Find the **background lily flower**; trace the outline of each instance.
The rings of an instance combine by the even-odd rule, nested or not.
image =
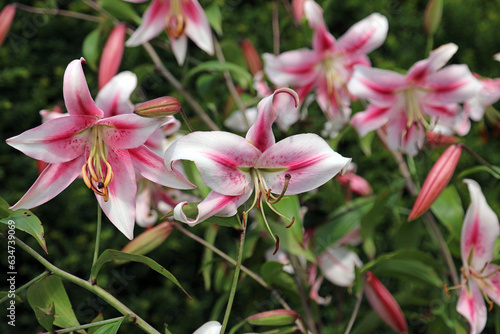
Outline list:
[[[187,36],[199,47],[210,55],[214,54],[214,49],[210,26],[207,18],[202,8],[197,0],[153,0],[151,4],[144,13],[142,24],[132,35],[126,43],[126,46],[137,46],[147,42],[159,34],[165,29],[170,38],[171,48],[179,64],[182,65],[185,59],[187,50]],[[132,2],[143,2],[146,0],[126,0]]]
[[[463,279],[461,291],[456,310],[467,319],[470,325],[470,333],[480,333],[486,325],[487,315],[486,307],[483,298],[483,294],[492,308],[493,302],[500,306],[500,266],[490,264],[494,257],[494,245],[500,233],[500,228],[498,218],[488,204],[477,181],[465,179],[470,194],[471,202],[464,219],[461,237],[461,254],[463,265]]]
[[[330,121],[343,125],[348,121],[351,111],[350,107],[351,97],[347,89],[347,84],[352,74],[354,64],[369,66],[370,62],[366,54],[379,47],[385,40],[388,29],[388,23],[386,18],[380,14],[374,13],[353,26],[341,37],[337,40],[329,33],[324,22],[322,9],[313,1],[306,1],[304,5],[305,14],[308,19],[310,26],[314,29],[313,50],[303,49],[285,52],[277,56],[270,54],[264,54],[265,66],[265,71],[270,81],[279,86],[288,86],[296,90],[301,101],[305,101],[306,96],[316,88],[316,100],[322,110]],[[339,128],[338,124],[335,129]]]
[[[279,89],[272,95],[262,100],[257,106],[258,112],[257,119],[244,138],[231,133],[219,131],[191,133],[174,142],[165,153],[165,162],[169,169],[177,170],[181,160],[189,160],[195,163],[202,179],[213,191],[198,206],[198,218],[190,219],[184,215],[182,208],[187,202],[181,203],[174,209],[174,218],[193,226],[213,215],[222,216],[231,216],[237,214],[237,208],[247,200],[255,189],[255,197],[251,208],[263,200],[270,205],[280,199],[283,194],[292,195],[308,191],[318,187],[329,180],[348,164],[350,160],[333,151],[323,139],[314,134],[300,134],[286,138],[276,144],[271,127],[278,113],[277,107],[284,107],[282,103],[275,105],[275,98],[279,93],[288,96],[289,104],[297,104],[298,100],[295,92],[289,89]]]
[[[454,124],[461,111],[458,103],[463,102],[472,97],[481,86],[479,82],[472,74],[466,65],[452,65],[442,68],[450,58],[454,55],[458,48],[455,44],[450,43],[442,46],[432,52],[427,59],[419,61],[411,67],[406,76],[392,71],[360,66],[356,66],[351,80],[348,85],[349,91],[358,98],[367,99],[370,103],[366,110],[353,116],[351,123],[362,137],[371,131],[386,126],[389,148],[393,150],[401,150],[412,156],[417,154],[423,144],[425,136],[425,126],[429,124],[427,118]]]
[[[193,334],[219,334],[221,330],[222,326],[218,321],[209,321],[196,330]]]
[[[63,89],[65,104],[69,115],[50,120],[39,126],[7,140],[8,144],[29,156],[49,163],[30,189],[13,208],[31,208],[43,204],[57,195],[76,179],[81,173],[87,186],[93,190],[100,205],[110,220],[127,238],[132,239],[134,226],[136,183],[134,168],[143,176],[160,184],[181,189],[189,189],[194,187],[181,173],[168,171],[159,156],[149,149],[144,144],[151,134],[166,120],[143,118],[134,114],[122,114],[106,118],[102,109],[109,105],[118,108],[124,104],[119,95],[110,96],[111,102],[103,97],[97,105],[91,97],[81,65],[84,59],[71,61],[65,72]]]
[[[122,59],[124,48],[124,44],[126,33],[126,26],[123,22],[115,26],[109,36],[103,50],[99,66],[98,81],[100,90],[117,74]]]

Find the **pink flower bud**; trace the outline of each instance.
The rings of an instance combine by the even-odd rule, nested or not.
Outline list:
[[[400,307],[394,298],[388,290],[373,273],[367,272],[366,274],[364,288],[366,298],[373,309],[384,322],[395,331],[399,333],[408,333],[406,321]]]
[[[13,20],[15,15],[16,9],[15,5],[8,5],[1,11],[0,16],[0,46],[1,46],[8,33]]]
[[[367,180],[360,176],[353,173],[348,172],[343,175],[338,175],[337,179],[343,187],[348,187],[352,192],[357,194],[361,196],[367,196],[372,194],[372,189],[370,185]]]
[[[244,56],[246,61],[250,72],[254,77],[257,73],[262,71],[262,64],[259,55],[256,50],[251,41],[247,39],[245,39],[241,41],[240,45]]]
[[[136,105],[134,111],[137,115],[144,117],[151,117],[149,118],[170,116],[175,114],[182,110],[181,104],[178,99],[170,96],[166,96],[144,102]]]
[[[266,326],[280,326],[292,324],[296,321],[299,316],[295,311],[291,310],[281,309],[276,310],[268,311],[252,315],[245,320],[251,325]]]
[[[443,8],[443,0],[429,0],[429,1],[426,7],[424,21],[424,27],[426,32],[428,36],[433,36],[436,31],[438,27],[441,20]]]
[[[430,171],[418,195],[408,219],[410,221],[416,219],[428,209],[441,193],[447,185],[453,174],[460,157],[462,149],[460,145],[452,145],[446,149],[439,159],[436,162]]]
[[[303,19],[304,15],[304,5],[306,1],[307,0],[292,0],[293,12],[296,22],[300,22]]]
[[[451,144],[455,144],[458,142],[458,138],[452,135],[448,135],[431,131],[427,131],[426,136],[427,141],[430,147],[432,148],[451,145]]]
[[[126,31],[126,27],[124,23],[120,23],[114,27],[104,47],[100,63],[99,70],[98,79],[99,89],[103,88],[109,81],[112,78],[117,74],[122,59],[124,48],[124,44]]]
[[[122,251],[128,253],[134,254],[143,255],[148,253],[163,243],[173,230],[172,222],[167,221],[152,228],[148,229],[140,235],[136,237],[123,248]]]

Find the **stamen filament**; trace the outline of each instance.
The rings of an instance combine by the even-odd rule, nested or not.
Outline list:
[[[270,204],[274,204],[280,201],[283,197],[284,196],[290,181],[291,177],[291,175],[287,173],[285,176],[285,183],[282,191],[280,195],[275,200],[271,201],[268,200],[269,205]]]
[[[98,178],[93,166],[93,161],[92,156],[89,156],[89,158],[87,162],[88,169],[91,175],[93,180],[96,182],[98,182],[99,179]]]
[[[88,188],[91,189],[92,187],[91,182],[88,176],[87,168],[87,164],[84,164],[82,167],[82,176],[85,183]]]
[[[279,239],[278,235],[275,235],[276,244],[275,248],[275,252],[274,250],[273,255],[275,255],[279,249]]]
[[[289,225],[286,226],[286,228],[290,228],[293,224],[295,220],[295,217],[292,217],[292,219]]]
[[[270,227],[264,212],[263,207],[262,205],[260,208],[263,219],[268,230],[271,235],[271,237],[272,235],[274,240],[276,243],[276,239]]]

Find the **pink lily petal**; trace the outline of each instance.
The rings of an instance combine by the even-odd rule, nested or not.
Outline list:
[[[460,106],[456,103],[440,104],[442,103],[433,104],[426,100],[426,97],[423,97],[420,105],[423,112],[427,115],[437,120],[441,124],[444,119],[446,124],[454,122],[452,121],[458,116],[460,112]]]
[[[26,193],[15,205],[10,208],[14,210],[23,208],[28,209],[38,206],[50,200],[59,194],[73,182],[81,172],[81,169],[85,162],[84,161],[83,154],[81,156],[73,160],[61,163],[49,164],[43,171],[35,182]]]
[[[170,8],[170,1],[153,0],[150,6],[148,7],[143,16],[142,23],[139,27],[126,42],[125,45],[131,47],[140,45],[147,42],[159,34],[165,29],[166,23],[166,19],[168,15]]]
[[[215,321],[209,321],[196,330],[193,334],[219,334],[221,330],[222,326],[219,322]]]
[[[263,54],[263,58],[265,62],[265,72],[270,80],[275,84],[279,86],[301,86],[306,85],[314,81],[318,75],[313,67],[320,61],[316,52],[312,50],[301,49],[292,51],[285,52],[277,56],[270,54]]]
[[[177,61],[180,66],[184,63],[186,57],[187,51],[188,40],[186,35],[183,35],[178,38],[170,38],[170,43],[172,51]]]
[[[500,228],[497,216],[489,206],[483,194],[479,185],[476,181],[469,179],[463,180],[468,185],[471,201],[465,216],[461,236],[461,255],[465,270],[471,267],[477,271],[482,270],[484,266],[493,259],[493,251],[495,242],[500,233]]]
[[[246,139],[262,152],[263,152],[275,143],[275,139],[272,130],[272,126],[278,114],[298,106],[299,101],[297,95],[293,90],[286,88],[283,88],[276,90],[274,94],[260,101],[257,107],[257,118],[254,124],[250,128],[246,135]],[[288,103],[283,103],[277,104],[275,98],[281,93],[287,93],[283,95],[288,97]]]
[[[325,114],[329,120],[339,124],[340,125],[344,125],[349,118],[351,113],[350,104],[350,98],[347,91],[343,85],[344,84],[334,83],[334,87],[330,88],[329,83],[327,78],[323,76],[318,79],[317,84],[317,90],[316,99],[321,109]]]
[[[144,145],[143,145],[135,149],[129,149],[130,155],[134,168],[138,170],[142,176],[156,183],[166,186],[178,189],[193,189],[196,187],[184,177],[186,176],[175,170],[169,171],[166,167],[162,158]]]
[[[359,98],[371,100],[370,101],[379,107],[387,107],[393,104],[397,101],[396,92],[406,87],[405,76],[392,71],[373,68],[362,66],[355,66],[353,75],[348,84],[348,89],[351,94]]]
[[[63,92],[65,104],[69,114],[75,116],[82,115],[103,117],[103,113],[96,105],[90,94],[81,63],[86,61],[82,58],[79,60],[73,60],[67,67],[64,75]]]
[[[483,86],[479,92],[465,103],[465,108],[469,114],[470,118],[475,121],[478,121],[482,119],[486,108],[490,106],[496,102],[500,99],[500,79],[492,79],[484,78],[486,79],[479,79]]]
[[[11,4],[6,6],[1,10],[0,15],[0,46],[2,45],[4,41],[7,36],[16,12],[16,8],[15,4]]]
[[[159,118],[149,118],[141,117],[135,114],[123,114],[99,120],[96,124],[100,125],[102,130],[102,137],[106,144],[114,148],[123,149],[135,148],[145,143],[148,138],[161,124],[165,122],[165,119]]]
[[[336,41],[333,35],[329,32],[325,26],[318,25],[315,29],[312,45],[313,45],[313,49],[316,53],[320,54],[324,54],[330,50],[333,50],[335,47]]]
[[[323,17],[323,9],[314,1],[306,0],[308,1],[300,0],[301,1],[294,0],[294,10],[297,6],[301,6],[300,10],[301,10],[302,14],[306,16],[309,25],[313,30],[317,30],[322,29],[326,30],[326,28]]]
[[[136,214],[135,219],[138,225],[145,228],[148,227],[153,226],[156,222],[158,218],[158,213],[154,210],[151,209],[151,190],[149,185],[145,185],[142,190],[138,190],[136,196]]]
[[[249,172],[240,171],[239,167],[253,167],[261,154],[262,153],[245,139],[232,133],[219,131],[215,132],[197,132],[191,133],[175,141],[166,151],[164,157],[168,170],[176,169],[176,164],[177,160],[189,160],[194,162],[203,180],[208,187],[221,194],[232,196],[237,196],[249,192],[253,189],[253,181]]]
[[[66,116],[52,119],[33,129],[28,130],[17,136],[7,139],[7,144],[21,151],[25,154],[35,159],[50,163],[57,163],[66,162],[74,159],[84,153],[90,139],[90,131],[84,131],[92,126],[98,118],[90,116]]]
[[[393,109],[388,107],[386,108],[381,108],[370,104],[365,111],[357,113],[351,118],[351,123],[359,133],[360,137],[363,137],[369,132],[379,128],[388,123],[393,112]]]
[[[407,77],[408,82],[413,82],[418,83],[425,79],[429,75],[435,72],[444,66],[458,50],[458,46],[452,43],[448,43],[439,47],[431,52],[428,58],[420,61],[416,63],[410,68],[408,72]]]
[[[374,13],[352,26],[343,36],[339,38],[336,47],[339,53],[348,53],[352,55],[361,54],[365,54],[370,52],[382,45],[386,38],[388,30],[388,22],[386,17],[378,13]]]
[[[203,9],[197,0],[190,0],[188,1],[181,1],[182,9],[187,16],[188,20],[187,21],[185,33],[196,45],[209,54],[213,56],[214,50],[211,28],[205,13]]]
[[[341,155],[333,151],[327,143],[320,137],[314,134],[299,134],[284,139],[274,145],[263,153],[255,165],[256,168],[263,169],[261,173],[268,187],[276,194],[281,193],[285,182],[285,175],[290,174],[291,178],[285,194],[292,195],[308,191],[320,186],[332,178],[352,160],[341,156]],[[271,169],[278,169],[276,172]]]
[[[230,217],[236,214],[238,207],[247,201],[251,194],[251,192],[247,192],[240,196],[229,196],[220,194],[212,190],[203,201],[197,205],[199,215],[194,219],[187,218],[182,209],[188,202],[180,202],[174,209],[174,219],[185,223],[192,227],[213,216],[226,217]]]
[[[463,102],[472,97],[481,89],[482,85],[472,74],[466,65],[450,65],[445,68],[429,76],[423,85],[426,89],[430,89],[432,91],[425,95],[425,100],[429,103],[444,104],[448,103]]]
[[[466,285],[462,287],[460,296],[457,305],[457,311],[466,318],[470,325],[470,329],[469,333],[472,334],[481,333],[486,324],[487,316],[487,310],[480,290],[474,280],[468,280]]]
[[[118,74],[111,79],[99,92],[96,98],[96,104],[104,113],[104,117],[109,117],[122,114],[130,114],[134,112],[134,107],[130,101],[130,96],[137,86],[137,76],[133,73],[129,71],[125,71]]]
[[[482,274],[484,278],[483,279],[483,284],[481,284],[481,287],[488,297],[498,305],[500,305],[500,266],[488,264]]]
[[[372,189],[370,185],[367,180],[360,176],[354,173],[346,173],[337,177],[337,179],[344,187],[348,187],[353,192],[361,196],[368,196],[372,194]]]
[[[409,128],[407,125],[408,120],[405,112],[396,112],[388,124],[387,129],[387,144],[389,149],[397,151],[397,150],[402,151],[411,156],[415,156],[423,145],[425,138],[425,131],[423,126],[419,123],[412,123]]]
[[[135,197],[137,189],[135,174],[130,156],[127,150],[117,150],[108,147],[107,156],[107,161],[112,167],[114,176],[108,187],[109,199],[106,203],[101,195],[95,195],[103,211],[116,228],[125,235],[128,239],[132,240],[135,220]]]
[[[125,0],[123,1],[134,3],[142,3],[147,1],[149,0]]]
[[[353,284],[355,277],[355,267],[362,267],[362,262],[357,254],[344,247],[330,247],[318,257],[318,263],[326,279],[337,286],[347,287]]]

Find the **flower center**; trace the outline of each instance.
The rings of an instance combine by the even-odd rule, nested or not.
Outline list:
[[[172,0],[171,3],[171,7],[166,19],[166,31],[169,37],[176,39],[180,37],[184,34],[186,26],[187,21],[187,17],[182,8],[179,0]]]
[[[107,161],[105,147],[99,125],[91,128],[92,134],[92,148],[86,163],[82,166],[82,173],[83,179],[88,188],[93,190],[97,194],[103,197],[105,202],[108,202],[109,196],[108,187],[113,178],[113,174],[111,166]]]
[[[409,128],[413,123],[419,123],[424,124],[427,128],[429,125],[427,121],[426,122],[425,116],[420,106],[416,88],[414,87],[409,87],[403,91],[405,102],[405,107],[407,114],[407,127]]]

